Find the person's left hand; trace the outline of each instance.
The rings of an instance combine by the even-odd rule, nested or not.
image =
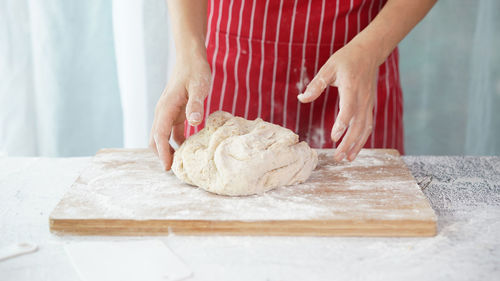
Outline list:
[[[374,99],[376,90],[377,73],[378,69],[377,56],[368,48],[358,43],[352,41],[332,55],[319,71],[315,77],[309,84],[303,94],[298,95],[299,102],[308,103],[313,101],[321,95],[327,86],[333,86],[338,88],[339,94],[339,106],[340,110],[331,131],[331,138],[336,143],[346,131],[346,133],[342,141],[335,151],[334,157],[336,161],[340,161],[346,157],[350,161],[354,160],[359,152],[366,142],[372,131]]]

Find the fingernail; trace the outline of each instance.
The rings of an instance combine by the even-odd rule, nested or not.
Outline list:
[[[302,93],[297,96],[297,97],[299,101],[303,101],[305,97],[306,99],[307,95],[306,93]]]
[[[194,112],[189,115],[188,120],[191,123],[196,123],[201,121],[201,114],[198,112]]]

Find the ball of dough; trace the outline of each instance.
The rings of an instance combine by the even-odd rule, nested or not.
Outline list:
[[[264,121],[260,118],[250,121],[240,117],[236,117],[226,112],[218,111],[208,117],[205,128],[188,138],[175,153],[172,166],[172,170],[178,178],[187,183],[217,194],[234,196],[260,194],[280,186],[297,184],[306,181],[318,163],[318,157],[316,151],[310,148],[306,142],[298,142],[298,136],[290,130]]]

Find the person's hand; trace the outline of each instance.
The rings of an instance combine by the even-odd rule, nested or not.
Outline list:
[[[193,126],[198,125],[202,122],[204,114],[204,101],[210,91],[211,73],[209,65],[205,57],[193,57],[182,61],[178,60],[174,68],[173,73],[168,82],[156,106],[155,115],[150,137],[149,145],[158,156],[165,170],[170,170],[172,163],[174,150],[169,143],[171,133],[174,141],[180,145],[184,140],[184,122],[187,118],[189,124]]]
[[[298,96],[299,101],[305,103],[311,102],[320,96],[327,86],[334,86],[338,88],[339,94],[339,106],[340,110],[338,116],[335,121],[331,133],[331,138],[336,143],[346,131],[344,138],[336,150],[334,157],[336,161],[340,161],[346,157],[350,161],[354,160],[359,152],[366,142],[372,131],[373,112],[378,67],[377,56],[367,48],[352,41],[332,55],[319,71],[315,77],[309,84],[304,93]]]

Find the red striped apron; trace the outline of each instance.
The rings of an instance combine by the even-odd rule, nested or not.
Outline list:
[[[330,148],[336,145],[330,138],[330,132],[339,108],[337,87],[330,87],[316,100],[308,105],[299,103],[296,96],[301,93],[320,68],[334,52],[346,44],[374,18],[387,0],[311,0],[307,1],[273,0],[260,1],[242,0],[210,0],[208,6],[207,57],[212,69],[213,83],[210,93],[205,102],[206,115],[218,110],[223,110],[248,119],[262,118],[266,121],[281,125],[294,131],[314,148]],[[379,69],[377,96],[374,111],[374,124],[372,133],[364,148],[395,148],[404,154],[403,131],[403,103],[398,71],[398,52],[396,48]],[[186,126],[186,137],[202,129],[202,124],[196,127]]]

